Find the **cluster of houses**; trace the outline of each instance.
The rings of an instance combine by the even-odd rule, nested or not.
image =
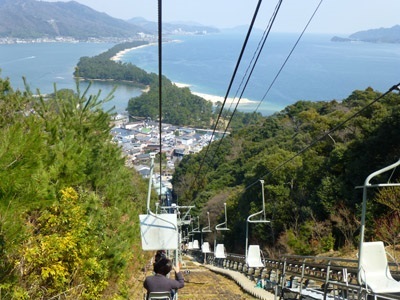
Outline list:
[[[129,122],[129,117],[122,115],[118,115],[115,119],[114,126],[111,131],[113,137],[113,141],[120,146],[126,158],[126,164],[133,167],[145,178],[150,177],[150,153],[160,153],[160,134],[159,123],[148,120],[142,120],[135,122]],[[163,170],[161,175],[154,173],[153,178],[153,186],[163,194],[165,195],[171,187],[170,180],[176,164],[181,160],[184,155],[198,153],[201,149],[209,144],[214,138],[211,130],[198,129],[185,127],[179,127],[168,124],[162,124],[161,133],[161,152],[166,156],[166,163],[163,163]]]

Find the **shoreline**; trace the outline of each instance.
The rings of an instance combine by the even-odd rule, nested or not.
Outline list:
[[[158,43],[149,43],[147,44],[135,47],[129,48],[122,50],[117,53],[112,57],[111,56],[110,60],[115,61],[120,61],[124,55],[133,50],[143,48],[150,46],[153,46],[157,44]]]
[[[191,93],[213,103],[213,104],[217,104],[219,102],[223,103],[225,97],[224,96],[220,96],[204,93],[199,92],[195,92],[191,90]],[[239,104],[240,105],[247,105],[254,104],[258,103],[258,101],[252,100],[245,98],[241,98]],[[180,88],[182,88],[186,87],[190,88],[191,85],[183,83],[181,83],[173,82],[173,84]],[[239,101],[238,100],[237,98],[234,99],[228,96],[227,101],[228,105],[230,103],[235,104]]]
[[[218,102],[223,103],[225,96],[220,96],[204,93],[191,91],[192,94],[200,97],[210,102],[215,106]],[[125,54],[133,50],[151,46],[157,45],[157,43],[150,43],[148,44],[139,46],[125,49],[120,51],[109,59],[116,62],[121,60]],[[246,98],[241,98],[239,104],[240,105],[249,105],[258,103],[258,101],[251,100]],[[181,83],[173,82],[173,84],[180,88],[188,87],[190,90],[190,84]],[[236,97],[235,99],[228,97],[226,103],[231,104],[237,104],[238,100]],[[145,87],[147,88],[142,89],[142,92],[148,92],[150,87]],[[178,42],[176,39],[170,42]]]

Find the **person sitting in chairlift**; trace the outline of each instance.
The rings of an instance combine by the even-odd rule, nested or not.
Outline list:
[[[160,292],[171,291],[171,297],[172,299],[176,289],[180,289],[180,288],[184,287],[184,279],[179,266],[173,266],[172,261],[166,257],[162,257],[154,263],[154,271],[155,275],[146,277],[144,283],[144,287],[147,291],[147,300],[150,292]],[[173,268],[175,272],[175,279],[168,278],[166,277]]]

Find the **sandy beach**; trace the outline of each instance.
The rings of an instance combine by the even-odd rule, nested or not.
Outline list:
[[[211,95],[210,94],[195,92],[191,91],[191,93],[200,97],[215,104],[219,102],[223,103],[225,97],[221,96]],[[142,48],[153,45],[156,45],[156,43],[148,43],[150,44],[143,45],[136,47],[126,49],[119,52],[114,56],[110,60],[116,61],[120,61],[123,56],[130,51],[137,49]],[[246,105],[258,103],[257,101],[249,100],[251,99],[241,98],[240,101],[239,105]],[[236,104],[238,100],[237,98],[233,99],[232,98],[228,98],[226,104],[230,105],[231,104]],[[173,82],[176,86],[181,88],[186,87],[190,88],[190,85],[188,84]],[[149,91],[148,90],[148,89],[143,90],[143,92]],[[180,42],[176,40],[175,40],[172,42]]]
[[[195,92],[191,91],[191,93],[198,96],[203,98],[208,101],[213,102],[211,103],[216,104],[217,102],[221,102],[221,104],[224,100],[224,97],[222,96],[210,95],[210,94]],[[244,98],[243,97],[240,101],[239,105],[246,105],[258,103],[257,101],[252,100]],[[226,104],[232,104],[230,103],[236,104],[238,100],[237,98],[233,99],[231,98],[227,98]],[[181,88],[186,87],[190,88],[190,85],[187,84],[174,82],[176,86]]]
[[[135,47],[125,49],[119,52],[111,58],[111,60],[116,61],[120,61],[123,56],[127,53],[135,49],[138,49],[154,45],[156,45],[156,43],[151,43],[147,44]]]

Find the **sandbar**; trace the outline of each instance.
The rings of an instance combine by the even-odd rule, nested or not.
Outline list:
[[[116,61],[120,61],[123,56],[127,53],[133,50],[142,48],[150,46],[156,45],[156,43],[149,43],[147,44],[142,45],[135,47],[129,48],[119,51],[117,54],[110,58],[111,60]]]
[[[223,103],[225,97],[221,96],[213,95],[205,93],[195,92],[191,91],[191,93],[200,97],[215,104],[219,102]],[[258,103],[258,101],[251,100],[246,98],[241,98],[239,104],[240,105],[246,105]],[[235,104],[239,101],[238,100],[237,98],[234,99],[230,97],[228,97],[226,103],[231,104]],[[190,88],[189,84],[173,82],[178,87],[182,88],[186,87]]]

